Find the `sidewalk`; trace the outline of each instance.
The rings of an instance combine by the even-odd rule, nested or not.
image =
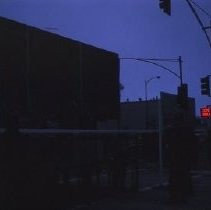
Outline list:
[[[145,210],[202,210],[211,210],[211,171],[202,171],[200,172],[194,173],[193,180],[195,195],[188,199],[186,203],[178,204],[167,204],[168,196],[168,192],[166,187],[161,188],[157,187],[151,189],[149,188],[138,193],[129,193],[122,195],[116,195],[115,197],[107,199],[85,206],[79,206],[74,209],[87,210]]]

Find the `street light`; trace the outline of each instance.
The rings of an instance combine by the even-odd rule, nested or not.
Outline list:
[[[148,118],[148,85],[152,80],[156,79],[160,79],[160,76],[154,76],[156,77],[152,77],[147,80],[145,80],[145,101],[146,99],[145,106],[145,128],[148,129],[148,123],[149,125]]]
[[[121,58],[119,59],[130,60],[134,60],[149,63],[159,67],[167,71],[172,74],[180,80],[180,87],[183,87],[183,79],[182,62],[183,62],[181,56],[179,56],[178,59],[165,59],[147,58],[141,58],[127,57]],[[162,148],[163,129],[162,126],[162,115],[161,98],[159,101],[159,162],[160,168],[159,166],[160,176],[160,184],[161,186],[162,178],[163,165]],[[179,63],[179,74],[175,72],[163,65],[157,62],[175,62]],[[146,121],[147,121],[148,115],[148,102],[146,99]],[[144,83],[146,87],[145,90],[146,98],[147,100],[147,85],[149,82],[149,81]],[[145,125],[147,129],[148,127],[148,121]]]
[[[160,76],[157,76],[153,77],[149,78],[151,79],[145,80],[145,96],[146,102],[148,99],[148,88],[147,90],[149,82],[153,80],[154,79],[160,79]]]

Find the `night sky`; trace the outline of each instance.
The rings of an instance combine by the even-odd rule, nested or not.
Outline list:
[[[196,98],[196,114],[199,115],[199,108],[206,105],[211,104],[211,98],[206,96],[202,96],[200,90],[200,77],[203,77],[211,73],[211,49],[206,38],[194,16],[185,0],[172,0],[172,15],[168,16],[159,9],[159,0],[0,0],[0,16],[14,20],[67,37],[101,48],[118,53],[120,58],[124,57],[147,58],[176,59],[181,55],[183,62],[183,71],[184,83],[187,83],[189,87],[189,96]],[[144,99],[144,81],[156,76],[160,76],[162,78],[152,80],[148,85],[148,97],[151,98],[158,96],[161,91],[177,94],[177,87],[180,83],[179,79],[167,71],[151,64],[133,60],[121,60],[120,65],[121,82],[124,86],[124,90],[121,93],[121,100],[124,101],[128,98],[131,102],[140,98]],[[194,0],[197,3],[211,15],[211,0]],[[160,62],[162,64],[179,75],[179,64],[175,62]],[[196,7],[196,10],[206,27],[210,24],[211,18]],[[208,34],[211,40],[211,29],[208,29]]]

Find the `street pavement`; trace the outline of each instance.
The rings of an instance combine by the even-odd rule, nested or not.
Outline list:
[[[193,174],[194,196],[190,197],[186,202],[180,203],[168,203],[168,191],[167,186],[163,185],[164,186],[154,185],[150,187],[141,188],[138,193],[126,193],[116,194],[111,197],[102,199],[102,200],[85,205],[77,206],[73,208],[74,210],[78,209],[83,210],[211,210],[211,171],[195,171]]]

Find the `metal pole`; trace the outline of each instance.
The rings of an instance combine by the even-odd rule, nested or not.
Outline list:
[[[145,129],[148,129],[148,97],[147,86],[148,82],[149,81],[145,80],[145,101],[146,99],[145,104]]]
[[[79,117],[80,115],[79,120],[79,125],[81,129],[84,128],[83,117],[84,116],[83,113],[83,66],[82,61],[83,63],[82,58],[83,60],[82,55],[83,57],[82,52],[82,44],[79,44]]]
[[[161,93],[160,95],[160,99],[158,101],[158,119],[159,135],[159,178],[160,186],[162,185],[163,171],[163,148],[162,150],[163,144],[163,127],[162,112],[162,108]]]
[[[147,86],[147,81],[145,79],[145,98],[146,102],[148,99]]]
[[[145,107],[145,119],[146,117],[145,122],[145,128],[148,129],[149,125],[148,119],[149,115],[148,117],[149,114],[149,110],[148,112],[149,109],[148,98],[148,88],[147,90],[148,86],[147,87],[148,83],[154,79],[160,79],[160,76],[155,76],[157,77],[153,77],[147,80],[145,80],[145,100],[146,98]]]
[[[25,78],[26,94],[27,98],[26,105],[27,110],[30,110],[31,101],[30,98],[29,81],[30,83],[29,78],[29,74],[30,62],[30,58],[29,43],[30,45],[29,40],[29,30],[27,26],[25,29],[25,61],[26,67],[25,74]]]
[[[178,60],[179,62],[180,78],[180,84],[182,87],[183,82],[183,78],[182,69],[182,60],[180,55]]]

